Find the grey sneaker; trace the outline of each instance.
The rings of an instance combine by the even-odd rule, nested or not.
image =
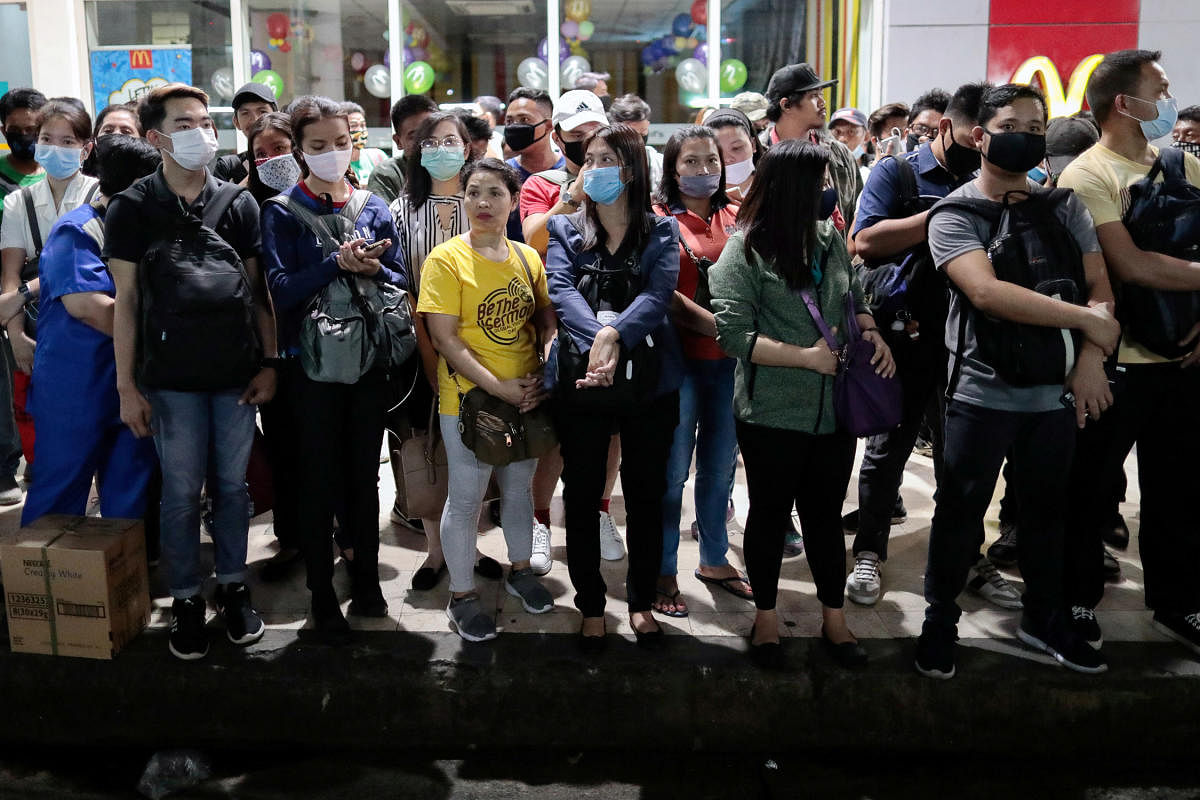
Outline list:
[[[554,605],[552,596],[548,590],[541,584],[532,568],[526,568],[521,570],[511,570],[508,577],[505,581],[505,589],[511,595],[520,599],[524,608],[528,613],[535,614],[547,613],[552,610]]]
[[[455,625],[458,633],[463,639],[473,642],[481,642],[495,638],[497,634],[494,620],[484,610],[478,595],[472,594],[459,599],[451,598],[446,610],[447,616]]]
[[[998,571],[996,566],[986,557],[981,557],[977,563],[969,569],[967,587],[978,594],[986,600],[1002,608],[1013,610],[1021,610],[1023,606],[1020,594]]]
[[[853,570],[846,580],[846,590],[847,596],[851,601],[861,605],[874,605],[879,599],[881,592],[880,558],[876,553],[869,551],[862,551],[855,558],[855,564]]]
[[[0,477],[0,505],[7,506],[15,505],[21,503],[23,498],[23,492],[16,479],[15,475],[5,475]]]

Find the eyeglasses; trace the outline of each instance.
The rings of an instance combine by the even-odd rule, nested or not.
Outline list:
[[[440,148],[450,149],[464,146],[463,139],[452,135],[440,140],[433,138],[423,139],[419,144],[421,151],[429,151],[436,150]]]
[[[937,126],[931,127],[919,123],[910,126],[910,131],[914,134],[921,136],[926,136],[931,137],[935,135],[938,130]]]

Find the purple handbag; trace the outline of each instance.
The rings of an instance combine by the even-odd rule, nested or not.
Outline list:
[[[846,295],[846,323],[849,333],[847,344],[838,352],[838,344],[831,330],[825,321],[810,291],[804,289],[800,293],[831,351],[838,353],[838,368],[834,381],[834,408],[839,427],[858,437],[870,436],[890,431],[901,422],[903,407],[901,383],[897,377],[886,378],[877,374],[871,362],[875,351],[875,344],[863,339],[857,322],[853,296],[849,291]]]

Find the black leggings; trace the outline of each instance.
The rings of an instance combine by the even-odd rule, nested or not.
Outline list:
[[[744,555],[757,609],[767,611],[775,608],[785,535],[789,528],[791,508],[794,504],[799,514],[806,555],[817,589],[818,600],[829,609],[843,607],[846,571],[844,534],[841,519],[841,510],[853,465],[855,441],[851,435],[841,432],[824,435],[814,435],[737,421],[737,436],[745,467],[750,504],[745,530]]]

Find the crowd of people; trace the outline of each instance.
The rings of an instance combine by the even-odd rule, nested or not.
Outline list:
[[[583,649],[596,653],[606,642],[603,561],[627,560],[628,619],[640,646],[662,644],[661,617],[690,614],[677,577],[684,489],[692,475],[700,580],[755,605],[749,655],[766,669],[782,665],[777,599],[782,561],[806,553],[822,614],[821,640],[837,664],[859,668],[869,657],[846,623],[845,600],[869,607],[882,597],[890,529],[908,516],[898,492],[908,458],[928,438],[937,484],[925,575],[926,619],[914,653],[918,673],[952,678],[963,589],[1020,614],[1019,639],[1078,673],[1106,670],[1097,607],[1130,533],[1120,513],[1127,455],[1137,445],[1141,555],[1154,626],[1200,655],[1200,591],[1171,567],[1200,555],[1187,504],[1196,469],[1169,454],[1191,449],[1190,403],[1200,398],[1200,227],[1162,223],[1200,213],[1200,106],[1178,110],[1156,51],[1108,53],[1086,87],[1090,111],[1049,121],[1046,99],[1032,86],[972,83],[871,110],[826,108],[824,80],[806,63],[776,70],[763,94],[744,93],[673,131],[661,153],[647,145],[653,109],[636,95],[607,99],[607,76],[589,73],[557,99],[528,86],[448,112],[423,95],[404,96],[390,111],[397,156],[369,147],[363,108],[321,96],[298,97],[282,110],[269,86],[246,84],[232,101],[247,150],[221,157],[205,92],[171,83],[91,118],[80,101],[17,88],[0,97],[0,127],[10,150],[0,161],[0,304],[10,376],[0,381],[0,504],[24,503],[23,523],[49,513],[85,514],[94,482],[102,516],[145,518],[148,558],[161,564],[173,602],[169,651],[187,661],[208,653],[201,527],[215,543],[215,607],[233,644],[255,643],[265,630],[247,589],[248,465],[257,446],[267,455],[277,551],[261,568],[261,581],[281,580],[304,564],[316,632],[341,642],[353,617],[387,616],[379,575],[379,462],[386,440],[398,486],[391,522],[424,534],[428,551],[411,587],[429,592],[449,573],[448,620],[465,641],[495,638],[495,611],[480,600],[476,579],[499,580],[531,615],[553,610],[550,502],[562,481],[566,554]],[[865,432],[847,409],[868,382],[895,400],[887,423]],[[740,459],[748,483],[743,572],[729,561],[735,472]],[[490,501],[507,546],[508,568],[476,550],[478,521]],[[419,440],[426,454],[430,485],[416,487],[398,460],[403,444]],[[984,516],[1002,471],[1001,537],[985,550]],[[867,433],[855,511],[842,514],[859,436]],[[352,579],[345,613],[332,580],[339,559]],[[625,505],[623,534],[608,508],[618,476]],[[1025,584],[1019,592],[999,570],[1016,566]],[[15,478],[23,454],[27,493]]]

